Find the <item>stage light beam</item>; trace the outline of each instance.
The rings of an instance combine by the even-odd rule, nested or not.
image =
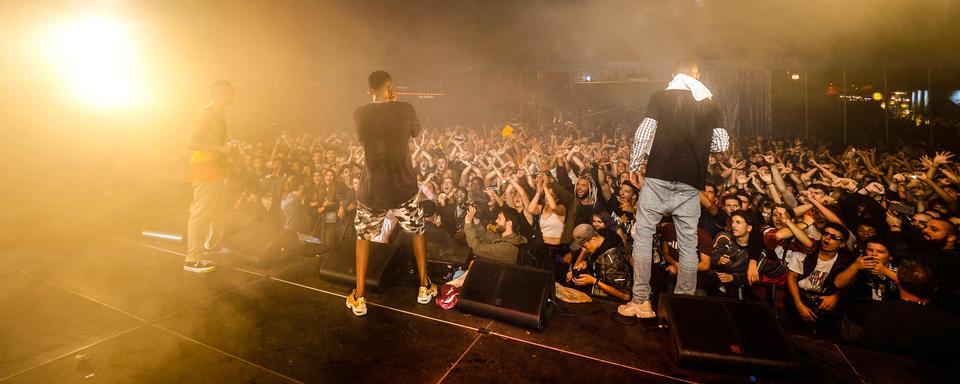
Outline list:
[[[63,25],[51,34],[48,46],[48,58],[61,75],[66,86],[79,98],[86,103],[99,108],[127,108],[141,103],[145,97],[145,86],[137,71],[137,48],[130,38],[129,27],[109,18],[99,17],[92,17]]]

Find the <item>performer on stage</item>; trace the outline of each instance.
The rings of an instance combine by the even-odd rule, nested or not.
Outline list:
[[[727,132],[720,127],[719,107],[713,102],[711,92],[699,80],[699,64],[688,62],[676,65],[674,77],[665,90],[653,93],[644,117],[636,133],[631,159],[631,172],[639,172],[642,163],[646,162],[645,178],[640,193],[633,233],[634,281],[631,302],[620,306],[617,311],[622,315],[652,318],[656,316],[649,301],[653,238],[656,225],[664,215],[672,215],[676,229],[680,255],[680,264],[675,291],[679,294],[693,294],[696,288],[697,268],[697,227],[700,214],[699,193],[705,186],[709,153],[726,151],[729,140]]]
[[[357,317],[366,314],[364,294],[364,285],[371,240],[379,234],[387,213],[392,211],[402,230],[411,235],[413,250],[419,275],[418,304],[428,304],[438,291],[436,285],[429,281],[426,271],[426,246],[423,211],[419,199],[419,189],[408,146],[409,139],[420,135],[421,128],[412,104],[397,101],[390,75],[384,71],[374,71],[368,78],[369,90],[373,97],[373,102],[357,108],[353,114],[359,140],[365,150],[365,162],[358,198],[358,205],[355,224],[357,234],[356,251],[356,289],[347,297],[346,305]]]
[[[216,81],[211,86],[211,100],[200,116],[200,120],[189,141],[188,147],[191,151],[189,178],[193,186],[193,200],[191,204],[187,232],[188,247],[183,269],[190,272],[203,273],[212,271],[215,267],[202,257],[207,253],[220,251],[226,210],[225,181],[228,172],[225,158],[231,148],[226,144],[227,130],[223,109],[234,101],[235,93],[232,85],[226,81]]]

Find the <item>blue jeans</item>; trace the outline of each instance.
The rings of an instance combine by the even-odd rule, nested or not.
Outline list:
[[[634,284],[632,292],[632,302],[641,303],[648,300],[651,294],[650,279],[652,264],[653,238],[657,225],[665,214],[672,215],[677,233],[680,267],[678,272],[675,293],[693,295],[696,288],[698,256],[697,247],[698,243],[697,228],[700,215],[699,190],[685,183],[650,178],[646,178],[640,192],[635,224],[632,233],[634,241],[632,254],[634,262]]]

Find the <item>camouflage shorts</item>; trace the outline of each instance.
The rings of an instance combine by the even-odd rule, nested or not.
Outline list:
[[[420,195],[418,194],[398,207],[389,209],[372,209],[360,203],[357,209],[357,214],[355,220],[355,226],[357,234],[357,239],[368,240],[372,240],[380,234],[383,225],[388,212],[392,212],[398,223],[404,231],[412,236],[422,235],[424,232],[424,218],[423,211],[420,204]]]

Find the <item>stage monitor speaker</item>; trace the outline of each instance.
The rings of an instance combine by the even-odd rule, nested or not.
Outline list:
[[[367,267],[365,288],[376,292],[380,292],[399,283],[404,273],[404,253],[396,242],[389,244],[370,242],[370,252]],[[321,279],[346,286],[356,286],[356,265],[355,248],[351,246],[343,246],[335,249],[327,256],[325,260],[321,258],[321,263],[318,270],[318,274]]]
[[[668,348],[673,358],[682,367],[759,371],[778,371],[799,369],[799,364],[771,310],[765,303],[750,301],[682,295],[662,294],[659,299],[658,312],[660,324],[666,325],[669,333]]]
[[[554,309],[555,290],[552,272],[540,269],[491,262],[478,259],[470,269],[463,285],[457,308],[463,312],[491,318],[531,329],[542,330],[547,324]]]
[[[226,247],[231,255],[261,267],[267,267],[280,262],[297,253],[300,246],[296,232],[290,229],[280,228],[274,226],[253,222],[244,227],[235,230],[228,233],[225,239]]]

